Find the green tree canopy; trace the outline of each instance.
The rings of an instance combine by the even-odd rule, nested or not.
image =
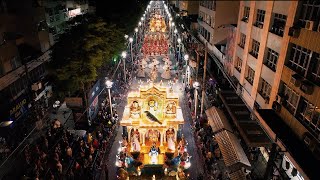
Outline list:
[[[124,49],[124,43],[123,32],[113,24],[109,24],[98,18],[93,18],[91,17],[85,22],[72,28],[66,33],[60,36],[60,40],[54,46],[51,54],[52,60],[49,67],[50,71],[49,72],[58,80],[57,84],[59,91],[67,92],[72,94],[76,92],[80,89],[85,90],[86,86],[97,79],[99,70],[100,67],[105,64],[111,64],[113,55],[117,54]]]

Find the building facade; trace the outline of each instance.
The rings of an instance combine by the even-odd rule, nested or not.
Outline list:
[[[225,28],[232,24],[237,24],[239,8],[239,1],[199,1],[199,16],[198,20],[199,26],[199,32],[201,40],[208,43],[209,49],[212,49],[215,44],[218,44],[225,40],[228,36],[228,32],[226,32],[224,28]]]
[[[50,96],[51,86],[44,80],[46,75],[45,62],[50,60],[50,48],[58,38],[58,35],[64,32],[68,28],[67,21],[76,16],[88,12],[88,6],[87,1],[39,1],[27,0],[22,2],[14,0],[1,0],[0,3],[0,103],[0,112],[2,117],[1,122],[15,122],[23,118],[26,114],[31,106],[37,101],[45,101],[43,105],[48,106],[48,97]]]
[[[319,164],[320,118],[320,113],[319,109],[320,101],[319,87],[320,63],[319,65],[320,37],[319,21],[320,13],[320,4],[315,1],[307,1],[303,2],[293,1],[241,1],[238,22],[235,51],[233,58],[233,75],[238,81],[238,92],[246,104],[257,117],[257,118],[271,137],[284,153],[283,158],[278,163],[278,170],[282,172],[284,176],[293,179],[313,179],[316,171],[313,167],[306,165],[311,163],[305,163],[309,160],[314,164]],[[273,109],[276,113],[272,117],[270,109]],[[284,134],[286,127],[288,133]]]

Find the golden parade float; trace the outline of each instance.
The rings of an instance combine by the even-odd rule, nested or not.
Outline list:
[[[133,91],[128,94],[127,104],[124,110],[123,117],[120,122],[121,126],[125,127],[127,136],[124,137],[122,141],[120,141],[120,147],[118,151],[116,166],[119,168],[125,169],[131,176],[138,176],[148,174],[149,170],[153,172],[156,168],[159,174],[176,177],[180,171],[190,168],[190,157],[187,151],[187,143],[182,134],[179,135],[181,125],[185,124],[184,121],[181,109],[179,105],[179,95],[173,92],[171,88],[150,83],[149,85],[141,86],[138,91]]]

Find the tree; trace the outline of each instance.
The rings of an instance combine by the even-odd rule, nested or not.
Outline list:
[[[56,84],[63,98],[67,93],[69,96],[81,92],[86,102],[87,89],[98,77],[99,68],[104,64],[111,64],[113,55],[119,53],[124,47],[124,39],[122,30],[117,28],[114,24],[108,24],[101,19],[94,17],[89,17],[88,21],[81,22],[82,24],[74,26],[66,33],[60,36],[60,40],[55,45],[51,54],[52,60],[49,67],[51,76],[52,74],[58,82]]]

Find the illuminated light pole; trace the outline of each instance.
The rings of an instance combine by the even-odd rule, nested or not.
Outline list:
[[[190,55],[186,54],[184,55],[184,59],[186,63],[186,85],[190,86],[189,85],[190,71],[189,67],[187,63],[189,58],[189,56]]]
[[[130,50],[132,63],[133,65],[133,59],[132,46],[133,38],[131,37],[129,38],[130,46]]]
[[[178,59],[180,62],[180,54],[181,54],[180,52],[181,48],[180,50],[181,43],[180,45],[181,41],[181,38],[179,38],[177,39],[178,45]]]
[[[197,119],[197,108],[198,94],[198,89],[200,89],[200,83],[196,81],[196,82],[193,83],[193,87],[195,88],[195,96],[194,94],[195,98],[194,96],[195,102],[195,119]]]
[[[109,80],[106,81],[106,86],[108,90],[109,100],[110,106],[111,118],[113,118],[113,111],[112,107],[111,94],[111,90],[110,89],[112,88],[113,82],[112,82]]]
[[[177,44],[176,46],[176,40],[177,32],[178,32],[176,28],[174,31],[174,35],[173,39],[175,48],[175,52],[176,52],[176,48]]]
[[[125,65],[126,61],[125,63],[126,60],[125,59],[127,54],[124,50],[121,55],[123,60],[123,65],[124,69],[123,67],[124,73],[124,78],[126,84],[126,70]]]
[[[173,36],[175,23],[173,21],[171,24],[172,29],[171,27],[171,39]]]
[[[135,47],[136,45],[135,49],[137,52],[137,46],[138,32],[138,28],[136,26],[135,30],[136,38]]]

